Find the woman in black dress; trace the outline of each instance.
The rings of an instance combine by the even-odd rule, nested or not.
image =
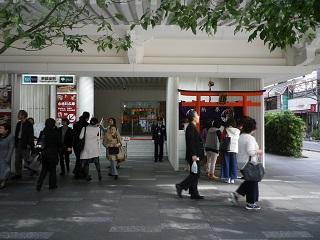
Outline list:
[[[204,197],[199,194],[198,189],[198,180],[200,176],[200,166],[199,161],[204,159],[204,151],[201,136],[196,126],[199,122],[199,116],[195,110],[192,109],[187,112],[187,117],[189,123],[185,133],[186,143],[186,159],[190,167],[190,173],[187,178],[180,183],[176,184],[176,188],[177,194],[181,199],[182,195],[182,190],[189,190],[190,196],[191,194],[191,199],[203,199]],[[197,165],[197,170],[195,174],[192,170],[192,164],[195,162]]]

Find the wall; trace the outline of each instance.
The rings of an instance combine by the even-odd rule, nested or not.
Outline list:
[[[127,101],[166,101],[166,93],[165,89],[161,90],[142,90],[144,89],[138,90],[101,90],[95,89],[94,100],[95,104],[94,105],[95,118],[96,116],[100,120],[103,116],[116,117],[118,123],[122,117],[122,102]],[[120,127],[119,123],[117,127]]]

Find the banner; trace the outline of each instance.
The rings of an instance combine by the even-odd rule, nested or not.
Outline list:
[[[11,122],[11,99],[12,89],[10,85],[8,85],[4,87],[0,87],[0,123],[6,123],[10,124]]]
[[[76,113],[77,105],[76,107],[77,98],[77,94],[73,93],[67,93],[61,94],[63,93],[57,93],[57,107],[56,111],[57,115],[57,121],[62,122],[60,121],[64,118],[67,118],[70,122],[71,124],[75,122],[76,120]]]

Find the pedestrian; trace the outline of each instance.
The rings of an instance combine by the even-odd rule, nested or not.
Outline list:
[[[103,134],[103,139],[107,139],[107,135],[108,133],[111,134],[111,126],[116,126],[116,119],[112,117],[109,117],[107,121],[108,122],[108,126],[106,128],[105,126],[100,124],[100,128],[103,130],[104,136]],[[109,158],[108,146],[107,146],[104,144],[103,145],[105,146],[106,150],[106,159],[110,159]],[[116,161],[116,168],[119,169],[120,167],[120,162],[118,161]],[[121,139],[120,135],[117,129],[117,134],[120,139]],[[107,142],[105,141],[102,142],[105,143]],[[109,168],[111,167],[110,165]]]
[[[205,148],[207,159],[207,167],[208,177],[211,179],[216,180],[220,179],[215,175],[215,168],[217,159],[219,155],[220,144],[221,134],[220,128],[221,126],[221,121],[218,120],[220,119],[216,119],[211,122],[211,126],[208,130],[205,144]]]
[[[54,119],[48,118],[45,122],[45,128],[40,133],[37,145],[41,145],[41,156],[40,156],[42,164],[40,175],[38,179],[36,189],[40,192],[44,179],[49,171],[49,190],[57,189],[56,176],[56,166],[59,160],[59,153],[61,146],[61,138],[59,134],[58,130],[55,125],[56,123]]]
[[[225,126],[224,134],[222,134],[226,137],[230,137],[230,147],[228,151],[224,152],[223,153],[223,161],[221,171],[221,179],[225,179],[226,182],[230,184],[230,183],[234,184],[235,183],[235,179],[237,179],[237,173],[238,169],[237,160],[238,146],[238,142],[240,134],[240,130],[236,127],[236,122],[233,118],[229,118],[226,123]]]
[[[14,148],[14,138],[10,133],[10,125],[6,123],[2,123],[4,124],[0,124],[0,189],[1,189],[5,187],[10,174],[11,166],[11,159]]]
[[[110,132],[108,132],[105,136],[104,141],[104,145],[107,146],[109,155],[108,154],[108,158],[110,161],[110,171],[109,176],[114,176],[114,179],[118,179],[118,171],[116,165],[117,165],[116,160],[117,162],[117,154],[118,156],[120,150],[119,149],[121,146],[121,137],[117,130],[117,128],[114,124],[113,126],[110,126]]]
[[[33,125],[27,120],[28,116],[27,112],[23,110],[19,110],[18,115],[18,120],[19,120],[16,126],[15,133],[15,175],[12,179],[21,179],[22,177],[22,168],[23,162],[28,162],[29,156],[30,158],[30,153],[34,151],[34,132]]]
[[[89,124],[88,122],[90,118],[90,113],[88,112],[83,112],[82,116],[80,116],[79,121],[74,124],[73,131],[73,147],[76,158],[76,161],[75,166],[73,172],[75,180],[76,179],[84,178],[84,172],[82,167],[81,166],[81,162],[80,158],[81,148],[80,150],[78,145],[79,141],[79,137],[83,127],[87,127]]]
[[[61,150],[59,153],[60,169],[61,170],[60,174],[61,176],[65,175],[66,170],[69,174],[70,168],[70,155],[72,151],[73,137],[73,133],[72,128],[68,126],[70,122],[67,118],[63,118],[65,119],[62,119],[62,125],[58,130],[62,145]]]
[[[164,124],[163,125],[163,120],[162,118],[158,118],[157,124],[153,126],[152,131],[152,139],[154,143],[154,161],[157,162],[162,162],[163,160],[163,153],[164,143],[166,140],[166,128]]]
[[[195,110],[193,108],[187,112],[187,116],[189,123],[187,128],[185,137],[186,141],[186,159],[189,164],[190,168],[190,174],[181,182],[175,185],[176,187],[177,195],[182,199],[182,190],[189,190],[190,196],[191,194],[191,199],[204,199],[204,197],[199,194],[198,189],[198,180],[200,176],[200,166],[199,161],[204,159],[204,152],[202,140],[199,131],[196,126],[199,122],[199,116]],[[197,170],[195,174],[193,171],[192,166],[195,161]]]
[[[239,152],[238,154],[239,162],[243,162],[247,163],[249,160],[249,157],[252,162],[257,162],[264,152],[260,149],[256,140],[252,135],[256,129],[256,122],[253,118],[246,117],[243,124],[242,133],[239,139]],[[258,210],[262,208],[257,204],[259,199],[259,187],[257,181],[244,181],[235,192],[231,193],[231,197],[229,199],[232,203],[237,205],[239,196],[246,196],[246,209],[251,210]]]
[[[81,151],[80,156],[82,167],[84,170],[85,178],[88,182],[92,180],[92,178],[89,174],[89,165],[90,163],[94,163],[98,174],[98,178],[100,182],[102,180],[101,171],[99,160],[100,150],[99,152],[100,131],[98,123],[98,119],[93,117],[92,119],[91,117],[90,124],[86,127],[82,128],[82,130],[79,137],[81,139],[85,138],[85,140],[84,149]]]

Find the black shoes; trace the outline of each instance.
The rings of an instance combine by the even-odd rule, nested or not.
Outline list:
[[[116,181],[118,179],[118,175],[115,175],[114,178]]]
[[[58,188],[57,187],[56,185],[54,186],[49,187],[49,190],[53,190]]]
[[[178,184],[175,185],[176,189],[176,192],[178,197],[181,198],[182,198],[182,189],[180,185]]]
[[[64,176],[65,174],[65,172],[61,172],[60,175],[60,176]]]
[[[196,200],[200,200],[204,199],[204,196],[198,195],[191,195],[190,198]]]
[[[12,178],[12,179],[17,180],[21,180],[22,179],[22,175],[14,175]]]

